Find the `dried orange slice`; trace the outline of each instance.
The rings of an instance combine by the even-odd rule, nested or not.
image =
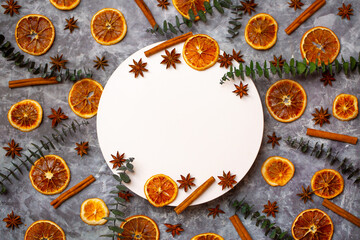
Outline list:
[[[306,239],[310,240],[314,239],[323,240],[331,240],[332,238],[334,227],[331,218],[324,212],[319,209],[307,209],[299,214],[294,221],[291,228],[293,236],[295,240],[302,240]]]
[[[311,187],[315,194],[320,197],[328,199],[334,198],[342,192],[344,187],[344,181],[340,173],[335,170],[331,169],[324,169],[319,171],[314,174],[311,180]]]
[[[92,18],[91,23],[91,31],[92,35],[97,42],[103,45],[110,45],[115,44],[122,40],[125,36],[127,31],[127,26],[126,21],[123,15],[119,10],[112,8],[104,8],[96,13]]]
[[[98,198],[91,198],[86,200],[81,204],[80,215],[81,219],[86,223],[90,225],[101,225],[106,224],[107,220],[103,218],[109,216],[109,212],[108,208],[103,200]]]
[[[121,239],[128,240],[134,240],[132,239],[141,240],[159,240],[160,233],[157,224],[150,218],[146,216],[142,215],[135,215],[133,216],[129,217],[119,226],[125,230],[118,236],[121,236]]]
[[[309,62],[313,62],[315,63],[317,59],[320,66],[323,61],[325,64],[332,63],[337,57],[340,50],[340,43],[338,38],[333,31],[325,27],[314,27],[307,31],[303,36],[300,43],[300,51],[303,57]]]
[[[43,115],[43,111],[41,106],[37,101],[28,99],[25,99],[11,106],[10,110],[8,112],[8,120],[13,127],[20,130],[24,132],[27,132],[32,130],[36,128],[41,124]]]
[[[306,93],[303,87],[298,83],[292,80],[284,79],[274,83],[267,91],[265,100],[267,108],[270,114],[277,120],[281,122],[291,122],[301,117],[305,110],[307,103],[307,98]]]
[[[169,177],[163,174],[157,174],[148,179],[145,184],[144,189],[145,195],[149,202],[156,207],[161,207],[166,205],[174,201],[177,196],[178,192],[178,187],[175,181]]]
[[[224,238],[217,234],[213,233],[205,233],[197,235],[190,239],[193,240],[224,240]]]
[[[348,94],[339,94],[335,99],[333,103],[333,115],[338,119],[344,121],[348,121],[353,119],[357,117],[359,111],[358,108],[358,100],[356,96]]]
[[[45,53],[49,50],[53,43],[55,36],[55,30],[53,25],[51,21],[46,17],[42,15],[36,14],[31,14],[23,17],[19,20],[16,26],[15,31],[15,38],[18,45],[21,50],[29,54],[34,55],[41,55]]]
[[[68,100],[70,107],[75,114],[83,118],[90,118],[96,115],[97,113],[99,102],[102,94],[103,88],[101,84],[94,80],[85,78],[75,83],[72,87],[69,93]]]
[[[285,158],[277,156],[272,156],[274,157],[269,157],[263,164],[261,169],[261,173],[263,177],[268,184],[272,186],[284,186],[290,181],[294,174],[295,170],[293,163],[289,160]]]
[[[188,19],[190,19],[189,13],[188,13],[190,9],[192,9],[194,13],[195,17],[197,15],[197,11],[200,10],[204,11],[205,12],[204,2],[206,1],[209,2],[209,0],[172,0],[174,6],[179,13],[183,16]],[[195,19],[199,19],[198,15]]]
[[[259,50],[265,50],[270,48],[277,42],[277,37],[278,25],[276,21],[270,14],[260,13],[250,18],[246,26],[245,31],[245,39],[248,44],[253,48]]]
[[[47,195],[51,195],[59,193],[63,191],[67,186],[70,180],[70,171],[64,159],[56,155],[47,155],[42,157],[35,162],[30,171],[29,175],[31,183],[36,190],[42,193]]]
[[[81,0],[50,0],[51,3],[57,8],[61,10],[71,10],[75,8],[79,5],[80,1]]]
[[[219,47],[217,42],[212,38],[207,35],[203,34],[198,34],[186,39],[188,40],[184,43],[183,50],[183,57],[186,63],[192,68],[198,70],[204,70],[214,65],[217,61],[219,54]]]
[[[40,220],[31,224],[26,231],[25,235],[24,240],[41,240],[45,239],[58,240],[64,240],[66,239],[64,231],[55,223],[51,221],[47,220]]]

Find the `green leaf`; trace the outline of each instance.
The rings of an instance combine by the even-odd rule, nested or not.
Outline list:
[[[37,150],[43,158],[44,156],[43,152],[42,152],[40,147],[37,145],[33,143],[31,143]]]
[[[240,75],[242,80],[244,80],[245,79],[243,67],[243,63],[240,63],[239,66]]]
[[[264,61],[264,69],[263,67],[264,73],[264,75],[268,80],[270,76],[269,75],[269,71],[267,67],[267,63],[268,62]]]
[[[164,20],[163,25],[163,31],[166,32],[167,32],[168,27],[167,22],[168,21]]]
[[[270,223],[271,222],[267,219],[265,219],[262,224],[261,227],[262,228],[266,228]]]
[[[129,176],[124,172],[121,172],[120,175],[121,179],[126,183],[129,183],[131,181]]]
[[[350,59],[350,67],[351,71],[354,71],[356,69],[357,63],[356,59],[355,58],[351,56]]]
[[[306,70],[307,67],[306,64],[305,64],[302,62],[296,62],[296,67],[298,75],[299,74],[303,74]]]
[[[272,64],[270,62],[270,69],[273,75],[276,74],[277,70],[276,72],[276,67]]]
[[[126,166],[129,170],[133,170],[134,167],[133,164],[129,163],[127,163]]]
[[[263,74],[263,71],[259,63],[257,62],[256,61],[256,66],[257,72],[260,78]]]
[[[0,175],[3,179],[1,181],[7,180],[8,181],[11,183],[12,183],[8,176],[4,175],[5,174],[0,173]]]
[[[190,18],[190,19],[193,23],[195,20],[195,16],[194,11],[190,8],[188,12],[188,14]]]
[[[215,8],[222,14],[224,13],[224,9],[223,9],[218,1],[219,0],[214,0],[214,2],[213,3]]]
[[[103,219],[105,219],[109,221],[114,221],[117,219],[113,217],[103,217]]]
[[[10,172],[10,173],[16,180],[20,180],[15,173],[15,172],[10,169],[6,167],[3,167]]]
[[[123,216],[126,214],[121,211],[116,209],[115,209],[111,209],[110,211],[116,216]]]
[[[116,188],[121,191],[127,191],[128,190],[126,186],[122,185],[117,185]]]
[[[290,61],[290,67],[294,67],[295,65],[295,61],[293,57]]]
[[[204,5],[206,12],[210,14],[211,16],[213,12],[212,9],[212,8],[209,2],[205,1],[204,0]]]
[[[309,73],[311,74],[316,70],[316,66],[315,63],[311,62],[310,62],[309,66],[310,65],[309,69]]]
[[[51,141],[47,136],[42,136],[49,142],[47,143],[51,145],[50,146],[54,149],[56,149],[52,142]]]
[[[175,16],[176,23],[176,27],[180,30],[180,22],[178,16]]]
[[[125,230],[121,228],[116,226],[108,226],[109,229],[114,232],[119,233],[121,233]]]
[[[329,67],[329,71],[330,75],[333,75],[332,64],[329,64],[328,67]]]
[[[118,175],[114,174],[113,173],[113,177],[116,178],[114,179],[121,183],[122,181],[122,180]]]
[[[322,60],[321,65],[321,67],[323,74],[326,70],[326,66],[324,62]]]
[[[245,72],[246,76],[248,76],[249,77],[251,73],[251,71],[250,66],[249,68],[246,64],[245,68]]]
[[[349,71],[348,72],[349,68],[349,62],[344,62],[346,61],[342,58],[343,67],[345,75],[348,75]]]
[[[125,201],[126,200],[120,197],[114,197],[115,200],[120,203],[124,203]]]
[[[338,60],[336,58],[335,60],[335,65],[336,73],[339,73],[341,70],[341,66]]]
[[[285,232],[283,232],[279,235],[279,239],[280,239],[284,238],[287,234],[286,230]]]
[[[11,162],[14,167],[22,174],[23,174],[19,166],[16,164],[12,162]]]
[[[284,62],[283,69],[286,74],[289,74],[290,72],[290,67],[287,62]]]
[[[207,20],[206,16],[204,12],[205,11],[199,10],[198,11],[198,15],[203,22],[206,22]]]
[[[177,34],[177,31],[171,23],[168,23],[170,31],[175,34]]]

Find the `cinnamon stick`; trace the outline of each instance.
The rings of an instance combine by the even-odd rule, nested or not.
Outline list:
[[[347,220],[351,222],[357,226],[360,227],[360,218],[357,217],[333,203],[327,199],[324,199],[322,203],[322,205],[339,215],[346,219]]]
[[[179,214],[182,212],[194,201],[203,193],[215,182],[215,178],[213,177],[211,177],[196,189],[182,202],[174,209],[177,214]]]
[[[96,180],[91,174],[90,176],[89,176],[62,194],[57,198],[50,203],[55,209],[57,208],[65,201],[76,194],[81,191],[88,186],[93,182]]]
[[[250,235],[242,223],[239,217],[235,214],[229,218],[231,222],[235,228],[237,232],[242,240],[252,240],[251,236]]]
[[[285,32],[289,35],[294,31],[304,22],[309,18],[324,5],[326,4],[326,0],[317,0],[312,4],[303,12],[285,29]]]
[[[156,24],[156,22],[150,10],[146,4],[145,4],[143,0],[134,0],[141,10],[151,25],[153,29],[154,28]]]
[[[28,86],[43,85],[52,84],[56,84],[60,83],[56,80],[56,77],[44,78],[38,77],[40,78],[34,78],[15,80],[9,81],[8,86],[9,84],[9,88],[16,88]]]
[[[194,34],[191,32],[189,32],[182,35],[175,37],[164,42],[144,52],[145,56],[148,57],[169,47],[173,46],[177,44],[185,41]]]
[[[316,137],[333,140],[339,141],[347,143],[354,144],[354,146],[357,142],[358,138],[352,136],[340,134],[324,131],[313,129],[308,128],[306,134],[310,136]]]

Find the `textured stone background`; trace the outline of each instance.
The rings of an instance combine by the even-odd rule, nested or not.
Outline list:
[[[210,231],[218,233],[228,240],[240,239],[228,219],[234,213],[228,204],[229,200],[244,198],[253,205],[253,209],[261,211],[268,200],[278,202],[279,212],[275,221],[283,229],[290,231],[291,224],[299,212],[309,208],[319,208],[326,211],[333,220],[335,228],[333,239],[358,239],[360,229],[354,225],[321,206],[322,199],[314,195],[314,202],[302,203],[296,195],[301,189],[301,185],[308,185],[313,174],[320,169],[332,167],[326,162],[319,160],[288,147],[284,141],[288,136],[305,137],[306,127],[314,127],[311,114],[321,106],[331,109],[333,98],[342,92],[359,95],[359,76],[357,72],[348,78],[342,74],[337,75],[332,87],[322,85],[319,75],[297,79],[304,87],[308,96],[308,105],[301,119],[289,124],[279,123],[264,109],[265,126],[263,142],[258,156],[253,166],[244,179],[232,190],[221,197],[203,205],[191,207],[178,217],[171,207],[154,208],[146,200],[135,196],[125,210],[126,215],[143,214],[150,216],[158,223],[161,233],[161,239],[173,239],[171,235],[165,232],[166,228],[162,223],[182,223],[185,231],[174,239],[189,239],[196,234]],[[0,14],[0,31],[15,47],[14,31],[17,21],[23,16],[33,13],[43,14],[51,19],[56,29],[56,39],[51,49],[45,55],[36,57],[25,54],[27,58],[46,64],[50,58],[60,53],[69,61],[67,68],[92,68],[95,57],[105,55],[111,65],[104,71],[94,71],[93,78],[104,85],[118,65],[134,52],[150,44],[170,37],[157,36],[146,32],[149,25],[139,9],[133,1],[97,0],[83,0],[75,10],[67,12],[55,9],[49,1],[29,0],[17,0],[21,6],[20,14],[12,17]],[[22,239],[27,228],[32,222],[42,219],[53,220],[63,228],[68,239],[97,239],[99,235],[108,233],[107,227],[86,225],[79,217],[80,204],[86,199],[92,197],[101,197],[107,204],[112,201],[108,191],[113,189],[115,182],[102,156],[97,140],[96,117],[89,120],[90,125],[81,133],[74,136],[52,153],[61,155],[67,161],[72,173],[70,187],[90,174],[94,175],[97,181],[81,193],[69,200],[55,211],[49,204],[55,197],[42,195],[34,190],[28,179],[27,172],[11,185],[7,194],[0,196],[0,220],[12,211],[21,216],[24,224],[14,231],[5,228],[5,223],[0,223],[0,239],[9,240]],[[247,45],[242,34],[234,39],[230,40],[226,38],[226,28],[230,13],[227,9],[223,16],[217,12],[208,17],[208,23],[199,22],[190,30],[196,33],[208,34],[217,40],[222,50],[229,52],[234,48],[242,51],[247,62],[251,60],[260,61],[271,60],[273,55],[281,55],[286,59],[293,57],[300,59],[299,45],[302,34],[312,27],[322,25],[334,30],[341,42],[341,51],[339,57],[357,56],[360,50],[358,25],[360,21],[359,11],[360,5],[359,1],[345,1],[353,5],[355,16],[351,17],[351,21],[341,19],[337,14],[341,1],[330,1],[289,37],[283,31],[292,20],[302,12],[288,8],[287,0],[264,0],[259,2],[257,12],[265,12],[273,15],[279,24],[278,41],[272,49],[265,51],[256,51]],[[0,79],[0,146],[5,146],[12,138],[25,149],[31,147],[30,142],[38,143],[39,138],[51,131],[51,121],[46,116],[38,130],[27,133],[17,131],[9,125],[6,116],[8,110],[12,104],[26,98],[35,99],[43,105],[44,116],[50,115],[50,108],[61,107],[71,120],[82,120],[72,113],[67,103],[67,96],[72,83],[68,82],[57,85],[21,88],[10,90],[7,81],[33,77],[24,69],[20,69],[0,57],[1,70]],[[113,7],[122,11],[127,21],[128,29],[126,37],[118,44],[111,46],[103,46],[96,43],[90,33],[90,20],[96,12],[105,7]],[[260,173],[261,166],[265,159],[276,154],[290,159],[297,169],[292,180],[285,187],[271,187],[266,184]],[[332,201],[360,217],[360,198],[359,187],[346,180],[344,192]],[[342,122],[331,116],[331,124],[324,125],[322,129],[356,136],[360,136],[359,117],[349,122]],[[322,140],[318,141],[336,149],[341,157],[348,157],[357,167],[360,153],[359,146]],[[177,13],[171,2],[167,12],[156,6],[157,0],[145,0],[159,24],[165,19],[174,22]],[[243,220],[244,224],[254,239],[266,239],[262,230],[249,220]],[[262,78],[255,80],[264,106],[264,96],[268,87],[278,78],[274,77],[270,81]],[[73,149],[78,141],[89,141],[90,147],[89,154],[80,158]],[[78,19],[78,28],[71,34],[64,30],[65,19],[73,16]],[[207,217],[207,208],[215,207],[218,203],[226,213],[215,219]],[[275,149],[266,143],[268,135],[274,131],[283,138]],[[11,158],[5,157],[5,151],[0,147],[0,164],[2,173],[6,172],[3,167],[10,167]],[[311,0],[303,0],[305,9],[311,4]],[[243,19],[244,26],[250,17],[246,15]]]

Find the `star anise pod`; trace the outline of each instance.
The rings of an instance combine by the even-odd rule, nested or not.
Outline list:
[[[300,199],[304,201],[305,204],[308,200],[309,200],[313,202],[313,200],[311,196],[314,192],[312,191],[310,191],[310,186],[309,186],[305,189],[302,185],[302,193],[296,195],[302,198]]]
[[[174,225],[165,223],[164,225],[168,228],[166,231],[167,232],[171,232],[172,236],[175,237],[175,235],[180,235],[183,230],[184,232],[184,230],[181,226],[181,224],[178,224]]]
[[[322,77],[324,77],[319,80],[323,82],[324,82],[324,86],[328,85],[328,83],[331,87],[332,85],[332,81],[336,81],[336,78],[335,80],[334,75],[332,75],[328,72],[330,71],[325,71],[327,72],[322,73]]]
[[[272,145],[272,148],[276,147],[275,146],[275,144],[280,145],[278,141],[281,140],[281,137],[277,137],[274,131],[272,135],[273,136],[268,135],[266,136],[270,139],[266,142],[269,143],[273,144]]]
[[[243,86],[242,82],[240,82],[240,85],[238,85],[234,84],[234,85],[236,88],[237,89],[232,92],[237,94],[235,95],[239,95],[241,99],[244,95],[248,95],[247,91],[249,90],[247,88],[248,84],[244,85]]]
[[[269,62],[275,67],[277,67],[277,65],[278,63],[280,68],[283,67],[285,60],[282,59],[282,55],[281,55],[277,58],[275,55],[273,56],[274,60]]]
[[[166,55],[160,55],[164,58],[161,62],[161,64],[166,64],[166,69],[170,67],[171,65],[175,70],[176,68],[176,63],[181,63],[180,59],[179,61],[180,55],[180,54],[176,52],[175,47],[171,52],[171,53],[167,50],[165,50]]]
[[[181,176],[181,180],[178,180],[176,181],[180,183],[179,189],[184,188],[184,191],[187,192],[188,188],[191,189],[191,186],[197,186],[192,182],[196,179],[195,178],[190,176],[190,172],[185,178],[182,174]]]
[[[255,8],[256,8],[258,4],[256,4],[254,0],[247,0],[244,2],[245,1],[241,1],[242,6],[240,8],[241,11],[244,11],[245,15],[247,12],[250,16],[252,13],[252,11],[256,12]]]
[[[219,216],[219,214],[224,214],[225,212],[223,210],[219,209],[219,205],[220,207],[219,203],[215,208],[208,208],[208,210],[209,212],[207,216],[208,216],[208,217],[212,215],[213,217],[214,220],[216,216]]]
[[[242,62],[242,63],[246,61],[242,59],[243,55],[241,55],[241,51],[237,52],[236,52],[234,48],[233,51],[232,58],[239,63]]]
[[[300,1],[302,0],[289,0],[292,2],[288,2],[290,8],[294,8],[295,12],[297,9],[301,9],[301,8],[304,4]]]
[[[9,147],[2,147],[8,152],[4,155],[7,156],[11,156],[13,160],[14,159],[16,154],[18,156],[21,157],[21,154],[19,152],[24,148],[22,148],[18,146],[19,144],[17,143],[12,139],[10,143],[7,143]]]
[[[158,1],[158,5],[157,6],[162,8],[163,9],[167,10],[167,8],[170,3],[169,4],[168,0],[156,0]]]
[[[315,121],[315,125],[319,123],[321,128],[323,124],[326,123],[330,124],[330,121],[327,119],[331,116],[328,112],[328,107],[325,111],[322,106],[320,110],[320,112],[316,107],[315,110],[316,112],[311,115],[315,117],[311,120],[313,120]]]
[[[278,212],[278,207],[277,205],[276,207],[277,203],[275,200],[272,204],[268,199],[268,204],[266,205],[264,205],[264,210],[261,212],[266,213],[267,213],[267,217],[271,215],[275,218],[275,213]]]
[[[22,223],[20,216],[15,215],[13,211],[11,213],[7,215],[7,218],[4,218],[3,221],[6,222],[7,225],[5,226],[8,228],[12,228],[13,231],[16,226],[18,229],[18,225],[21,225]]]
[[[73,17],[69,19],[65,19],[67,23],[65,26],[64,30],[69,29],[70,31],[70,33],[72,33],[76,27],[77,28],[79,27],[76,25],[77,21],[77,18],[75,21],[74,17]]]
[[[130,202],[130,198],[133,197],[133,193],[132,195],[129,191],[123,192],[122,191],[118,193],[118,195],[119,197],[124,199],[126,202]]]
[[[118,151],[116,155],[117,156],[115,156],[111,154],[111,155],[113,159],[113,160],[109,162],[113,164],[113,169],[119,167],[123,166],[121,165],[127,160],[125,159],[124,158],[124,154],[126,153],[124,153],[120,155]]]
[[[52,114],[47,117],[51,119],[52,119],[52,128],[56,127],[62,120],[64,120],[68,119],[68,116],[67,116],[63,113],[61,108],[59,107],[57,111],[55,109],[51,108]]]
[[[0,5],[4,8],[5,8],[4,14],[10,14],[10,16],[13,16],[14,13],[19,14],[18,8],[19,9],[22,7],[19,5],[17,5],[17,1],[14,2],[13,0],[8,0],[6,1],[7,5]]]
[[[227,187],[228,188],[233,188],[233,185],[237,183],[237,182],[238,181],[234,180],[236,176],[237,175],[231,175],[230,171],[226,174],[223,170],[223,176],[218,176],[218,177],[220,180],[221,181],[217,184],[222,186],[222,190],[223,190]]]
[[[220,67],[224,67],[227,68],[232,65],[232,63],[233,57],[225,52],[223,52],[223,55],[219,55],[218,61],[216,62],[220,63]]]
[[[353,6],[350,4],[346,6],[343,2],[343,6],[337,9],[339,10],[339,11],[337,15],[341,16],[342,19],[346,18],[345,17],[349,20],[350,20],[350,16],[353,15],[353,9],[351,7]]]
[[[105,59],[105,56],[103,56],[100,60],[100,58],[96,56],[97,60],[93,60],[93,62],[97,63],[94,65],[94,69],[95,67],[98,71],[101,67],[103,71],[104,69],[105,71],[105,66],[110,66],[106,63],[109,61]]]
[[[143,72],[147,72],[148,70],[145,68],[147,64],[145,61],[143,64],[142,59],[140,59],[137,63],[134,59],[133,61],[134,65],[128,65],[133,69],[128,72],[133,72],[135,74],[135,78],[138,77],[139,73],[142,77],[144,77]]]
[[[84,155],[82,154],[87,154],[87,149],[89,148],[88,146],[88,142],[79,142],[81,143],[76,143],[77,147],[74,149],[78,152],[76,153],[82,157]]]
[[[69,61],[68,60],[64,60],[62,59],[63,55],[60,56],[60,58],[58,54],[56,57],[51,57],[49,58],[53,61],[50,62],[52,65],[50,69],[54,69],[60,72],[61,69],[66,69],[66,68],[65,64]]]

